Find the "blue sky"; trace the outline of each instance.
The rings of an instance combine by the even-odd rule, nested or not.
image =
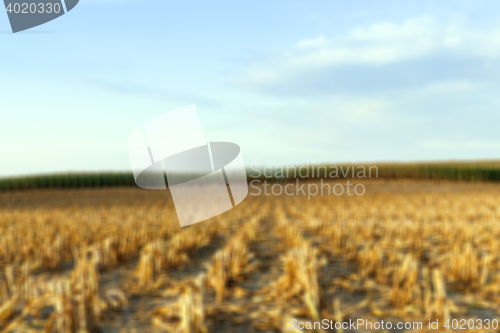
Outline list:
[[[500,134],[497,128],[500,121],[500,3],[492,1],[340,1],[176,1],[130,0],[82,0],[75,9],[58,19],[22,33],[11,34],[6,14],[0,15],[0,107],[2,122],[0,133],[0,176],[54,172],[94,170],[130,170],[127,137],[135,127],[156,116],[183,106],[196,104],[208,141],[232,141],[241,145],[245,163],[277,164],[358,161],[400,161],[499,158]]]

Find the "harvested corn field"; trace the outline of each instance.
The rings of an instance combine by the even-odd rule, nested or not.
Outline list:
[[[133,188],[60,190],[49,189],[0,193],[0,332],[191,332],[300,332],[289,323],[327,320],[334,323],[360,319],[375,322],[422,322],[425,331],[429,320],[439,320],[440,328],[449,319],[496,319],[500,308],[500,185],[488,183],[371,180],[366,182],[366,193],[361,196],[315,196],[309,200],[303,196],[250,196],[237,207],[212,219],[183,228],[179,226],[173,204],[166,191],[147,191]],[[497,331],[483,327],[474,331]],[[322,328],[301,331],[329,331]],[[378,331],[364,328],[357,331]]]

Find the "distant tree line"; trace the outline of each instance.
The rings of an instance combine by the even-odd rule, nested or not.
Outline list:
[[[257,169],[248,167],[248,180],[258,179],[272,181],[289,181],[298,178],[318,179],[323,178],[329,179],[334,178],[361,178],[364,173],[358,172],[364,168],[367,176],[370,169],[374,172],[367,178],[392,179],[417,179],[440,180],[475,181],[500,181],[500,163],[473,163],[439,164],[435,163],[423,164],[380,164],[376,166],[376,175],[373,169],[376,164],[340,165],[333,166],[323,165],[294,166],[296,172],[279,172],[287,169],[287,167],[269,167]],[[90,172],[88,173],[73,173],[23,176],[0,178],[0,190],[11,190],[57,188],[85,188],[116,187],[120,186],[129,187],[136,186],[132,172]],[[334,168],[338,168],[337,172],[333,172]],[[288,167],[289,171],[293,167]]]

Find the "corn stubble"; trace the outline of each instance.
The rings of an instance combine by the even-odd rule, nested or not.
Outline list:
[[[402,181],[390,183],[372,181],[363,197],[329,196],[316,197],[311,200],[300,196],[249,196],[244,203],[222,215],[185,228],[179,227],[173,205],[160,195],[134,189],[14,192],[0,194],[0,332],[104,332],[115,325],[122,332],[173,332],[186,333],[280,331],[291,332],[289,320],[318,321],[325,319],[335,322],[361,318],[371,320],[422,321],[425,329],[428,319],[476,318],[481,312],[498,315],[500,300],[500,257],[498,253],[500,234],[500,187],[489,185],[440,184]],[[405,190],[393,191],[396,186]]]

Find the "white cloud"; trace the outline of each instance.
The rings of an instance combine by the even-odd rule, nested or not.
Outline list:
[[[294,80],[300,79],[303,75],[344,66],[354,66],[358,65],[377,66],[420,59],[444,53],[450,56],[460,58],[481,58],[485,60],[498,58],[500,54],[500,26],[482,30],[473,28],[462,22],[455,22],[443,23],[429,16],[408,19],[402,23],[386,22],[377,23],[369,26],[357,27],[342,35],[330,39],[322,35],[315,38],[301,40],[287,51],[273,59],[252,65],[235,81],[244,85],[277,84]]]

